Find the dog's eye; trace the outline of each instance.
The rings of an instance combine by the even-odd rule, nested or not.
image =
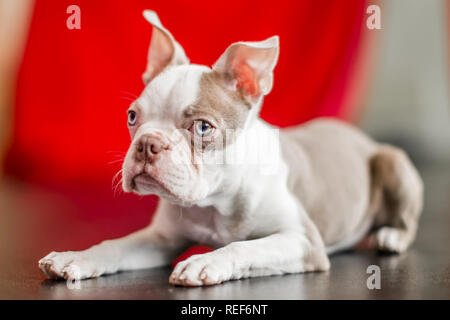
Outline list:
[[[193,130],[196,135],[200,137],[206,137],[212,134],[215,128],[208,122],[204,120],[195,120],[193,124]]]
[[[130,126],[134,126],[136,124],[137,120],[137,116],[135,111],[129,110],[128,113],[128,125]]]

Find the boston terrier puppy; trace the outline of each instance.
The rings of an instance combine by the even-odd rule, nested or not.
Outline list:
[[[273,72],[279,56],[279,39],[276,35],[260,42],[237,42],[230,45],[212,67],[191,64],[182,47],[162,24],[154,11],[145,10],[144,17],[154,26],[148,54],[148,62],[143,78],[146,86],[140,97],[128,109],[128,126],[131,137],[131,143],[123,163],[122,186],[124,191],[144,195],[156,194],[160,197],[159,206],[149,226],[123,238],[105,241],[84,251],[52,252],[39,261],[39,267],[48,278],[84,279],[121,271],[169,265],[179,254],[195,243],[206,244],[217,249],[207,253],[194,255],[177,264],[169,278],[170,284],[186,286],[215,285],[232,279],[326,270],[330,268],[328,254],[342,250],[360,247],[399,253],[404,252],[414,240],[422,207],[423,185],[420,176],[404,152],[393,146],[376,143],[357,129],[341,121],[330,119],[317,119],[296,127],[279,129],[266,123],[258,117],[265,96],[272,90]]]

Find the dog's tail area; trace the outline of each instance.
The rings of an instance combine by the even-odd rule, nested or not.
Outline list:
[[[375,222],[376,230],[368,236],[366,246],[383,251],[399,253],[404,252],[411,244],[415,238],[417,230],[419,218],[421,214],[423,206],[423,182],[418,172],[404,151],[389,145],[382,145],[374,156],[370,160],[372,187],[373,192],[378,193],[378,199],[373,199],[373,201],[379,201],[379,207],[376,213]]]

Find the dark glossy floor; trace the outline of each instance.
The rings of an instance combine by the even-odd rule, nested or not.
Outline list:
[[[421,169],[426,185],[426,202],[417,240],[409,252],[400,256],[378,255],[372,252],[339,254],[331,258],[332,269],[327,273],[312,273],[249,279],[229,282],[222,285],[205,288],[188,288],[174,287],[168,284],[169,268],[122,273],[81,282],[80,289],[69,289],[65,281],[45,281],[37,266],[38,259],[52,250],[82,249],[105,238],[121,236],[146,224],[149,217],[147,208],[155,206],[155,199],[137,199],[131,196],[120,195],[115,197],[90,190],[64,190],[32,186],[8,180],[0,188],[0,298],[5,299],[450,299],[450,171],[448,167],[433,166]],[[367,267],[374,264],[381,268],[381,290],[369,290],[365,284],[369,276],[366,272]]]

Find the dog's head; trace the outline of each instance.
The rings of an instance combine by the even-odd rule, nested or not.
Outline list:
[[[156,194],[177,204],[194,204],[216,191],[226,170],[226,161],[215,161],[238,137],[254,120],[258,114],[263,96],[271,91],[273,80],[273,71],[278,58],[278,36],[259,42],[237,42],[228,47],[212,68],[205,66],[190,64],[183,49],[166,28],[160,22],[154,11],[144,11],[144,17],[154,26],[148,54],[148,64],[143,76],[146,87],[139,98],[132,103],[128,111],[128,126],[132,141],[123,164],[123,188],[125,192],[134,192],[141,195]]]

